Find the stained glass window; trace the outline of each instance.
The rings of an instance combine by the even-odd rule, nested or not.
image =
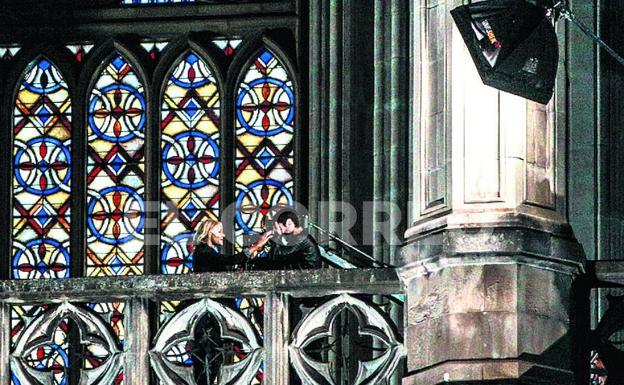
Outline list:
[[[220,111],[220,96],[216,81],[207,63],[196,54],[191,52],[185,55],[175,67],[168,80],[164,92],[161,110],[162,150],[161,195],[162,199],[161,248],[162,272],[166,274],[176,274],[189,272],[192,268],[192,262],[190,256],[193,232],[201,220],[208,216],[217,220],[219,205],[219,191],[220,151],[219,147]]]
[[[293,141],[295,118],[295,94],[291,78],[286,68],[270,50],[264,48],[247,71],[238,89],[235,100],[236,106],[236,215],[235,220],[237,239],[240,243],[244,234],[261,231],[263,221],[272,207],[293,204]]]
[[[13,151],[13,224],[12,277],[16,279],[61,278],[69,276],[70,248],[71,131],[71,103],[66,84],[60,71],[48,59],[40,58],[31,63],[20,84],[14,106],[13,129],[14,138]]]
[[[118,53],[102,70],[91,92],[88,104],[88,138],[87,183],[88,192],[87,207],[87,251],[86,276],[105,276],[142,274],[144,270],[144,241],[145,213],[144,190],[144,133],[146,122],[145,110],[146,106],[143,84],[129,62]]]

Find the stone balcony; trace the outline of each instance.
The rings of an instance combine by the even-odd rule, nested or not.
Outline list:
[[[124,384],[195,384],[191,351],[207,317],[218,325],[216,339],[238,352],[233,357],[223,358],[219,369],[219,384],[250,384],[261,379],[263,384],[378,384],[403,371],[402,323],[403,294],[396,269],[352,269],[352,270],[268,271],[0,282],[0,377],[6,383],[53,385],[59,383],[92,385],[117,383],[121,372]],[[47,370],[47,359],[54,361],[57,369]],[[400,383],[399,374],[389,383]]]

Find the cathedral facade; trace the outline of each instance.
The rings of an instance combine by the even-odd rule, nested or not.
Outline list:
[[[559,57],[553,98],[545,105],[484,85],[450,13],[460,0],[25,0],[2,2],[0,33],[0,198],[0,247],[5,250],[0,269],[0,383],[8,385],[289,384],[315,385],[546,384],[620,384],[624,303],[618,296],[624,277],[619,254],[622,236],[621,102],[622,67],[574,24],[562,18],[555,23]],[[195,229],[207,220],[222,222],[226,241],[220,253],[244,252],[285,208],[295,208],[305,229],[319,242],[322,269],[257,271],[252,264],[214,273],[193,273]],[[572,0],[567,3],[574,16],[619,52],[624,52],[620,21],[624,8],[608,2]]]

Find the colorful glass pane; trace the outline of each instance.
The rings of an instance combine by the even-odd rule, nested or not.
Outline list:
[[[21,336],[23,331],[35,317],[47,310],[47,306],[43,305],[42,306],[24,305],[15,305],[11,307],[11,344],[12,348]]]
[[[91,92],[88,107],[88,143],[87,176],[88,199],[87,204],[87,251],[86,272],[87,276],[110,276],[143,274],[144,268],[145,204],[144,199],[144,133],[146,121],[146,102],[141,81],[128,61],[122,55],[115,55],[111,61],[104,67]]]
[[[60,278],[69,277],[70,251],[69,247],[70,239],[71,141],[71,103],[66,84],[60,71],[47,59],[41,58],[32,62],[21,80],[14,106],[13,129],[14,138],[13,149],[13,224],[12,275],[14,279]]]
[[[220,96],[216,81],[208,65],[196,54],[191,52],[185,55],[175,66],[166,84],[161,108],[162,152],[161,189],[161,269],[164,274],[178,274],[187,273],[192,270],[192,237],[195,229],[201,220],[207,217],[218,218],[219,194],[220,150],[219,146],[220,112]]]
[[[167,322],[177,311],[177,309],[180,305],[182,301],[160,301],[160,305],[159,324],[161,325]]]
[[[242,39],[238,38],[218,38],[211,41],[215,44],[219,49],[221,49],[226,56],[232,56],[237,48],[242,43]]]
[[[94,44],[90,42],[86,43],[82,43],[72,44],[66,45],[67,49],[70,50],[78,62],[83,62],[85,58],[85,57],[91,50],[94,46]]]
[[[0,60],[9,60],[13,58],[21,49],[21,46],[17,45],[8,45],[4,46],[0,46]]]
[[[167,46],[169,42],[165,40],[150,40],[146,39],[141,42],[141,46],[146,50],[152,60],[155,60],[160,57],[161,51]]]
[[[286,68],[271,51],[263,49],[246,73],[237,91],[236,100],[236,214],[235,220],[237,241],[241,243],[243,234],[258,232],[272,207],[293,205],[293,156],[295,113],[295,94],[291,78]]]

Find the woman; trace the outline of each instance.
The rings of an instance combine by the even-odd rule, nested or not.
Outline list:
[[[265,233],[260,240],[249,248],[245,247],[242,252],[231,255],[225,255],[220,252],[224,239],[223,226],[221,222],[209,219],[201,222],[193,239],[194,249],[193,254],[194,272],[211,272],[233,270],[234,266],[245,264],[248,259],[252,258],[267,240],[270,235]]]

